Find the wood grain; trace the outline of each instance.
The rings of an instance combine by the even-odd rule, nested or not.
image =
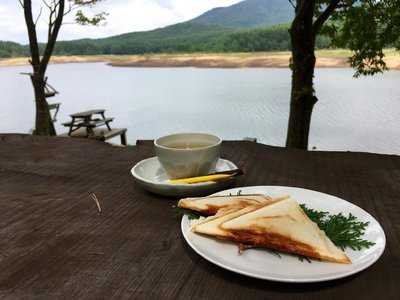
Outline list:
[[[131,167],[140,160],[154,155],[151,142],[140,141],[136,147],[120,148],[92,140],[38,137],[23,135],[0,135],[0,299],[52,299],[57,298],[74,299],[187,299],[344,299],[397,299],[400,294],[399,276],[400,268],[400,157],[362,153],[310,152],[283,149],[250,142],[223,142],[223,156],[233,161],[247,173],[238,182],[238,186],[263,185],[287,185],[308,188],[342,197],[362,207],[379,220],[387,235],[387,248],[381,259],[369,269],[354,276],[336,281],[314,284],[285,284],[253,279],[226,271],[201,258],[186,245],[180,233],[180,219],[175,216],[172,207],[176,201],[147,193],[135,184],[129,172]],[[95,192],[103,210],[100,214],[94,201],[88,196]]]

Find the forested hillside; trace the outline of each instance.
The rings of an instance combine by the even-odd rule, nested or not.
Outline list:
[[[240,30],[215,26],[187,23],[182,23],[162,29],[146,32],[131,33],[103,39],[86,39],[71,41],[62,41],[57,43],[55,53],[57,55],[80,55],[113,54],[119,55],[128,54],[163,53],[200,52],[240,52],[273,51],[290,50],[290,43],[288,31],[289,25],[285,24],[264,28],[248,29]],[[6,57],[27,56],[29,47],[9,42],[0,42],[0,57]],[[326,38],[319,38],[317,44],[318,48],[325,48],[329,46],[329,40]]]
[[[6,58],[22,56],[27,56],[29,53],[28,47],[20,45],[20,44],[12,42],[6,41],[0,41],[0,58]]]

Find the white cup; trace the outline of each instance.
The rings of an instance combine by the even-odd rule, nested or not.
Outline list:
[[[215,167],[220,155],[220,148],[222,140],[218,137],[210,134],[198,133],[181,133],[164,136],[159,138],[154,141],[155,151],[158,159],[168,175],[172,179],[199,176],[208,174]]]

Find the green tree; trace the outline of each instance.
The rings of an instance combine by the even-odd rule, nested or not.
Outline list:
[[[318,100],[315,94],[313,82],[316,58],[315,57],[316,37],[324,31],[330,35],[334,43],[348,47],[355,52],[349,61],[356,70],[355,76],[362,74],[372,75],[387,69],[383,60],[384,54],[382,48],[391,41],[398,39],[400,0],[290,0],[295,10],[295,17],[289,31],[291,39],[292,53],[291,67],[292,71],[292,84],[290,110],[286,146],[296,148],[307,149],[312,111]]]
[[[337,46],[350,49],[353,53],[349,60],[351,65],[355,70],[355,77],[362,75],[372,75],[383,71],[387,69],[384,60],[383,48],[396,46],[399,50],[400,44],[400,0],[383,0],[377,2],[373,5],[368,6],[364,5],[360,5],[340,12],[333,18],[333,22],[325,28],[328,34],[330,33],[333,38],[333,41]],[[334,25],[339,23],[340,26]]]
[[[36,109],[36,117],[34,134],[39,135],[56,135],[55,130],[48,107],[45,90],[46,80],[46,71],[56,43],[60,29],[63,23],[64,16],[72,12],[76,12],[75,17],[76,22],[83,25],[90,24],[96,25],[105,19],[105,13],[96,14],[92,17],[86,17],[80,8],[94,5],[101,0],[41,0],[48,11],[48,31],[47,42],[43,45],[39,45],[37,37],[36,26],[43,12],[43,7],[41,7],[40,12],[35,21],[33,15],[32,0],[19,0],[24,11],[24,15],[29,37],[30,63],[33,69],[31,76],[31,80],[34,90]]]

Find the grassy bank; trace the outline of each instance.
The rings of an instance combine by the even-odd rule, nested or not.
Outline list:
[[[51,63],[80,63],[103,62],[110,64],[111,66],[126,67],[188,67],[211,68],[245,68],[243,67],[265,68],[272,67],[285,68],[289,66],[290,52],[256,52],[254,53],[201,53],[179,54],[159,54],[137,55],[102,55],[80,56],[53,56]],[[342,68],[349,67],[347,60],[351,53],[347,50],[340,49],[336,50],[321,50],[317,51],[317,67],[322,68]],[[386,56],[385,60],[389,68],[400,70],[400,52],[388,48],[385,52]],[[28,64],[28,58],[12,58],[0,60],[0,66],[15,66]]]

